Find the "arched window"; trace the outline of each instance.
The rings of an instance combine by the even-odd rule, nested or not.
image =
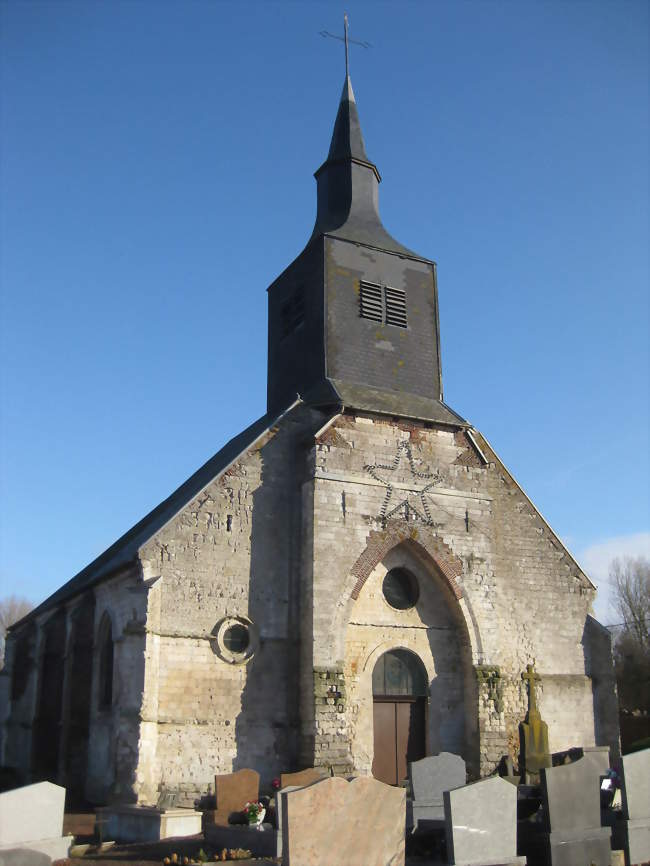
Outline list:
[[[372,679],[374,696],[401,696],[422,697],[428,694],[426,670],[418,657],[413,653],[404,649],[396,649],[384,653],[378,660],[374,668]]]
[[[109,616],[105,614],[102,619],[99,632],[99,681],[98,702],[100,709],[109,709],[113,702],[113,683],[114,649],[112,630],[112,624]]]
[[[11,699],[14,701],[18,700],[23,696],[31,673],[33,668],[33,653],[35,637],[34,627],[32,626],[28,631],[20,635],[16,640],[13,661],[13,667],[11,685]]]

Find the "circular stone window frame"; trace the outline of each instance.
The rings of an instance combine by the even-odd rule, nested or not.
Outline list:
[[[418,578],[409,568],[400,565],[396,565],[386,571],[381,581],[381,592],[382,600],[390,610],[402,613],[412,610],[416,608],[421,596],[420,584]],[[395,571],[400,571],[406,574],[410,580],[413,591],[414,599],[413,603],[405,607],[397,607],[389,602],[384,590],[384,584],[389,575]]]
[[[257,627],[247,616],[227,616],[217,623],[209,639],[214,653],[224,661],[230,664],[245,664],[251,660],[259,648],[260,642],[259,631]],[[232,626],[243,626],[247,629],[249,640],[247,647],[241,652],[234,652],[225,645],[225,635]]]

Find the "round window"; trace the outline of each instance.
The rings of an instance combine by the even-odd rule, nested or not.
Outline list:
[[[413,575],[405,569],[401,568],[393,568],[386,575],[383,582],[383,593],[386,600],[390,606],[399,610],[405,610],[414,607],[418,600],[419,596],[419,589],[417,581]]]
[[[232,664],[240,664],[247,663],[252,658],[259,647],[259,631],[253,622],[245,616],[227,616],[216,625],[209,638],[214,652],[225,661]]]
[[[223,642],[225,647],[231,652],[237,654],[245,652],[250,642],[248,628],[242,624],[234,624],[227,628],[223,635]]]

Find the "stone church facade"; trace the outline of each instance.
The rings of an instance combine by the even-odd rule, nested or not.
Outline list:
[[[2,761],[25,781],[49,777],[94,803],[120,800],[153,804],[163,788],[180,789],[188,802],[205,792],[215,773],[253,766],[267,783],[282,771],[323,764],[338,773],[363,772],[397,785],[405,773],[406,761],[445,750],[463,755],[473,777],[493,773],[503,755],[517,756],[518,729],[528,707],[521,672],[533,661],[541,677],[540,708],[549,728],[551,750],[604,743],[618,751],[617,707],[608,632],[589,615],[596,589],[481,435],[442,400],[436,264],[396,242],[384,229],[378,213],[379,172],[366,155],[351,83],[346,77],[328,158],[317,172],[318,205],[315,229],[304,251],[269,288],[268,413],[224,447],[165,501],[10,631],[2,680],[7,696]]]

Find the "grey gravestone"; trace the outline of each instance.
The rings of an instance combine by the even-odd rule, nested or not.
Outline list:
[[[567,750],[560,752],[554,753],[552,757],[554,766],[562,765],[574,762],[582,758],[586,758],[594,767],[600,777],[605,776],[610,768],[610,758],[609,747],[605,746],[595,746],[591,747],[573,747]]]
[[[494,776],[444,793],[445,828],[447,847],[448,862],[457,866],[486,866],[490,864],[525,863],[525,857],[517,858],[517,789],[502,777]]]
[[[466,785],[466,770],[465,761],[459,756],[444,751],[438,755],[426,757],[408,765],[408,771],[413,801],[413,821],[415,828],[426,829],[427,825],[431,829],[444,826],[444,811],[443,792]]]
[[[611,858],[610,836],[611,828],[601,826],[599,777],[594,763],[587,759],[581,758],[574,762],[564,765],[542,769],[541,774],[543,805],[546,827],[540,839],[547,856],[546,862],[555,866],[583,866],[588,863],[598,866],[609,866]]]
[[[160,793],[157,803],[157,808],[162,811],[177,808],[180,797],[180,793],[178,790],[164,789]]]
[[[595,746],[593,747],[584,747],[582,750],[584,758],[590,760],[598,772],[599,777],[606,776],[610,767],[610,751],[608,746]]]
[[[623,777],[622,782],[622,793],[623,813],[626,819],[626,846],[628,850],[628,863],[641,863],[650,860],[650,748],[641,751],[627,755],[622,758]]]

